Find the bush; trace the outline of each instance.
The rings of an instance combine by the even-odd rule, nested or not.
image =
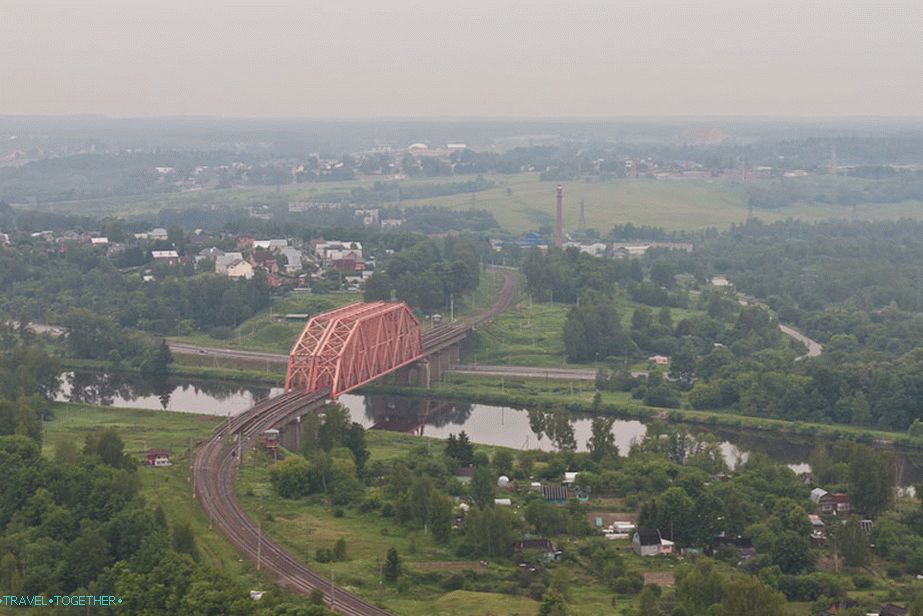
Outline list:
[[[465,583],[465,577],[461,574],[456,572],[451,575],[442,582],[441,586],[443,590],[449,592],[462,589]]]
[[[316,550],[315,556],[315,560],[320,563],[328,563],[334,561],[334,555],[332,551],[328,548],[320,548]]]
[[[333,510],[333,516],[336,518],[343,518],[345,514],[345,512],[343,508],[338,507]]]
[[[611,582],[610,587],[614,592],[621,594],[636,594],[642,590],[643,586],[643,576],[635,572],[629,572],[622,576],[616,578]]]

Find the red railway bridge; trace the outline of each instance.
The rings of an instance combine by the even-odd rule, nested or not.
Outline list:
[[[331,398],[336,399],[339,395],[423,358],[424,352],[419,322],[407,305],[402,303],[373,302],[369,303],[356,303],[318,315],[310,319],[294,346],[290,355],[285,385],[286,391],[297,390],[311,392],[329,389]]]
[[[422,333],[417,319],[405,304],[380,302],[356,303],[318,315],[310,320],[296,342],[289,357],[285,393],[260,403],[217,428],[212,437],[197,450],[192,467],[193,492],[213,525],[240,551],[268,573],[281,586],[306,596],[314,589],[331,590],[325,597],[327,604],[340,613],[358,616],[385,616],[388,612],[327,581],[262,535],[258,526],[245,512],[234,494],[233,479],[244,450],[254,445],[262,433],[271,428],[280,429],[282,446],[292,449],[300,448],[301,416],[321,409],[328,401],[385,375],[395,372],[398,382],[426,387],[453,363],[458,362],[460,345],[474,328],[506,309],[515,297],[519,273],[511,268],[497,268],[505,280],[495,302],[482,313]]]

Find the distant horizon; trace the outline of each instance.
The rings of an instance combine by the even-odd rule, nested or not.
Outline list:
[[[882,114],[805,115],[711,114],[688,115],[682,114],[636,115],[528,116],[477,115],[413,116],[390,115],[348,116],[243,115],[216,115],[201,113],[162,115],[124,115],[87,112],[83,113],[50,113],[46,114],[0,113],[0,119],[73,119],[86,118],[110,120],[226,120],[348,122],[385,122],[389,121],[450,122],[460,121],[537,122],[631,121],[682,120],[757,120],[782,121],[803,120],[807,121],[830,120],[923,120],[923,113],[914,115]]]
[[[536,119],[554,118],[723,117],[770,118],[917,117],[923,108],[923,36],[923,4],[917,0],[870,3],[865,0],[651,0],[572,0],[565,6],[550,2],[471,0],[450,5],[409,0],[353,0],[336,4],[314,0],[277,0],[263,4],[165,0],[154,4],[119,0],[64,1],[4,0],[0,25],[0,55],[11,60],[0,64],[0,115],[97,114],[112,118],[175,117],[355,119],[457,118]]]

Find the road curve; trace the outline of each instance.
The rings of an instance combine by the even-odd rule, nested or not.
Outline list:
[[[812,339],[791,327],[780,323],[779,326],[780,330],[786,335],[804,344],[807,349],[807,353],[801,356],[797,357],[795,361],[798,361],[807,358],[820,356],[823,352],[823,348],[821,344]]]
[[[259,435],[267,429],[278,425],[293,415],[325,400],[330,390],[309,393],[288,392],[261,402],[216,428],[211,437],[197,449],[192,465],[193,491],[213,526],[246,557],[258,564],[278,585],[298,594],[308,595],[317,588],[325,592],[326,604],[337,612],[351,616],[387,616],[389,612],[368,602],[338,586],[333,585],[324,577],[311,570],[262,534],[260,526],[249,517],[234,493],[234,480],[241,454],[256,444]],[[512,304],[518,289],[518,270],[503,267],[504,282],[496,300],[487,310],[442,328],[428,332],[424,339],[424,349],[436,349],[500,313]],[[241,351],[234,351],[237,356],[258,356],[262,360],[271,361],[276,354]],[[176,350],[199,353],[200,346],[179,344]]]

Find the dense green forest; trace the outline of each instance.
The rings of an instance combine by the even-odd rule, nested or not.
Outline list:
[[[694,252],[653,249],[642,259],[612,260],[591,257],[573,250],[525,253],[522,268],[533,296],[573,303],[563,332],[570,361],[608,360],[610,367],[598,382],[599,387],[628,390],[656,406],[679,406],[684,398],[695,409],[727,409],[753,416],[840,423],[904,430],[923,420],[923,383],[920,379],[923,358],[918,349],[923,333],[923,224],[905,220],[896,222],[852,223],[835,221],[811,224],[793,221],[768,225],[753,221],[723,233],[708,233],[697,239]],[[643,384],[625,375],[625,361],[652,353],[671,355],[670,381]],[[822,356],[793,361],[798,353],[779,344],[779,322],[796,326],[825,346]],[[622,295],[652,308],[633,311],[630,330],[624,327],[612,300]],[[714,274],[725,275],[737,289],[765,303],[744,307],[733,290],[708,286]],[[695,316],[674,319],[669,311],[678,307],[698,310]]]
[[[122,607],[101,608],[93,613],[123,613],[127,607],[133,613],[162,614],[327,614],[323,606],[299,607],[288,605],[278,593],[270,593],[257,607],[237,582],[200,562],[200,555],[190,527],[182,521],[169,525],[162,510],[142,498],[136,461],[125,454],[122,440],[114,430],[99,430],[87,435],[84,442],[59,441],[51,458],[42,456],[42,423],[53,419],[52,397],[57,385],[59,372],[56,361],[39,346],[22,342],[10,328],[2,328],[0,335],[0,553],[0,594],[21,596],[89,594],[121,597]]]

